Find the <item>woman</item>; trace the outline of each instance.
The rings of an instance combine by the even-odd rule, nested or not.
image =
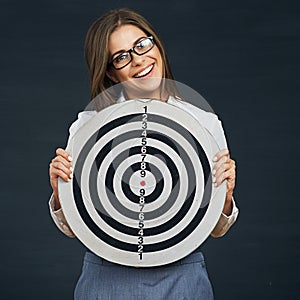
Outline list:
[[[124,101],[136,97],[136,93],[143,87],[143,96],[170,102],[174,92],[171,88],[161,89],[161,82],[162,78],[173,79],[165,51],[156,33],[148,22],[142,16],[128,9],[120,9],[108,13],[93,23],[87,34],[85,49],[85,53],[91,79],[91,95],[92,99],[110,87],[119,83],[124,83],[125,88],[118,101]],[[75,299],[209,299],[213,299],[213,294],[201,252],[197,249],[194,253],[174,264],[152,268],[134,268],[122,266],[107,262],[88,251],[85,256],[83,269],[75,290]],[[213,182],[217,186],[227,179],[227,190],[223,212],[211,236],[218,237],[224,235],[231,225],[235,222],[238,212],[232,197],[235,184],[235,163],[230,157],[228,149],[223,149],[217,153],[214,159]],[[72,177],[72,159],[65,150],[58,148],[56,152],[56,156],[51,162],[49,172],[53,194],[50,200],[50,210],[54,221],[63,232],[70,237],[75,237],[65,219],[61,209],[58,194],[58,176],[68,182]],[[79,115],[78,120],[71,125],[70,132],[71,137],[92,116],[94,112],[84,112]],[[192,113],[191,105],[186,105],[182,108]],[[173,104],[179,106],[173,97]],[[125,83],[130,83],[127,87]]]

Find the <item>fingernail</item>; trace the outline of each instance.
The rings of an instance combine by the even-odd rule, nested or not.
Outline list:
[[[216,182],[216,177],[213,177],[213,183]]]
[[[73,168],[71,167],[69,168],[71,172],[73,172]]]
[[[216,188],[218,185],[217,183],[214,184]]]
[[[73,174],[72,172],[69,176],[72,180],[73,177]]]
[[[70,182],[71,179],[69,178],[68,177],[67,182]]]
[[[213,175],[216,174],[216,170],[214,168],[212,172]]]
[[[217,157],[215,156],[213,159],[213,161],[217,161]]]
[[[71,161],[72,161],[72,157],[70,156],[68,156],[68,160]]]

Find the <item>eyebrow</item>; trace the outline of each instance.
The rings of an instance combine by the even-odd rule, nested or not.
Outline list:
[[[125,52],[129,50],[120,49],[122,50],[116,51],[116,52],[112,54],[111,58],[113,59],[116,54],[120,54]],[[133,48],[141,39],[146,38],[148,37],[146,36],[141,36],[143,37],[139,37],[138,39],[133,42]]]

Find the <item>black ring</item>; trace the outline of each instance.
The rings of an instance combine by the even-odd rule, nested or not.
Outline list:
[[[169,119],[153,114],[149,114],[149,121],[154,122],[158,122],[174,129],[186,139],[187,139],[197,152],[201,161],[205,184],[205,189],[203,198],[210,199],[211,195],[211,179],[209,162],[203,149],[199,143],[190,132],[177,123]],[[83,202],[80,188],[76,179],[73,180],[73,187],[74,199],[81,217],[90,230],[104,242],[117,248],[129,251],[136,252],[136,245],[120,241],[110,236],[98,227],[89,216]],[[84,163],[84,159],[89,152],[92,146],[103,136],[112,129],[123,124],[137,121],[137,118],[141,116],[141,114],[134,114],[132,115],[124,116],[110,122],[101,128],[86,143],[78,157],[75,168],[75,175],[79,174],[78,180],[80,183],[81,177],[81,171]],[[207,208],[207,206],[202,209],[199,209],[192,221],[178,234],[168,240],[151,245],[144,245],[144,252],[149,252],[158,251],[173,246],[190,234],[197,226],[200,222]],[[157,227],[145,229],[144,234],[145,236],[160,233],[173,227],[178,223],[189,209],[194,199],[195,191],[195,186],[190,192],[188,197],[184,203],[181,210],[168,222]],[[137,235],[138,229],[130,228],[126,226],[125,234],[129,234]],[[108,221],[111,226],[115,221],[110,217],[102,215],[101,216],[104,221]],[[111,150],[113,144],[112,141],[101,149]],[[210,202],[203,199],[203,202]],[[157,133],[153,133],[153,138]],[[179,149],[181,146],[177,144]],[[192,169],[195,171],[192,164]]]

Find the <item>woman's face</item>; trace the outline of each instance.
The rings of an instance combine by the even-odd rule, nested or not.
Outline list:
[[[132,61],[127,65],[121,69],[117,70],[112,67],[107,71],[107,75],[116,83],[121,83],[128,82],[129,85],[125,84],[125,88],[128,96],[130,98],[140,97],[141,90],[144,98],[160,98],[160,85],[163,74],[163,63],[161,55],[157,46],[155,44],[152,49],[143,55],[138,55],[132,51],[131,53]],[[113,59],[119,55],[135,46],[138,41],[148,36],[140,29],[133,25],[122,25],[115,30],[111,35],[109,41],[109,45],[110,59]],[[130,86],[130,88],[126,88],[126,86]]]

